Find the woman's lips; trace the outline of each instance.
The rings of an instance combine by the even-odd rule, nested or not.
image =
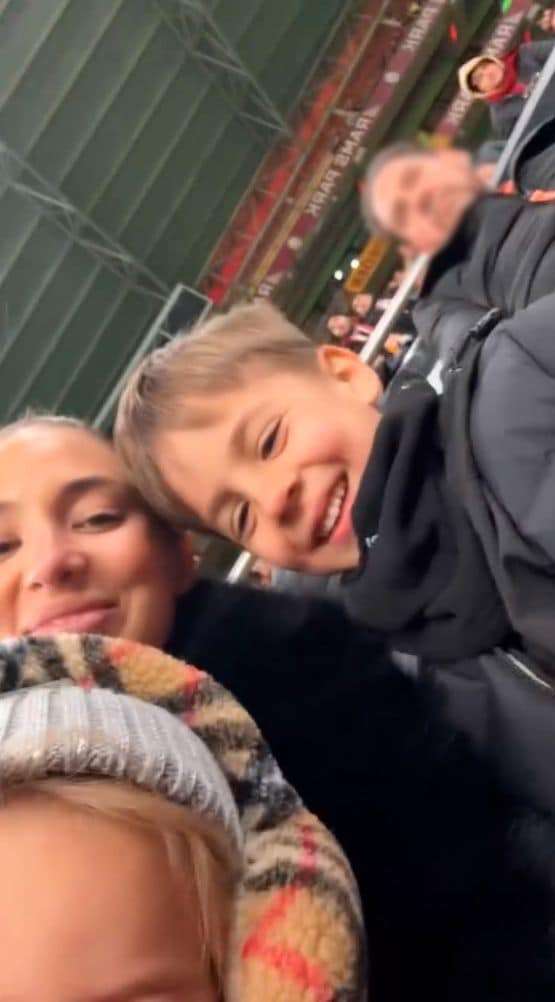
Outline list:
[[[46,634],[58,632],[77,633],[89,633],[110,634],[110,627],[114,627],[117,610],[117,605],[88,607],[82,609],[58,614],[43,620],[31,628],[28,632],[34,635]]]

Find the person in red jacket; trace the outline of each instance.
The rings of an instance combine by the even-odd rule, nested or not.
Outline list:
[[[485,54],[470,59],[460,67],[458,75],[461,91],[471,98],[486,101],[490,107],[490,116],[494,130],[502,138],[508,138],[539,75],[552,50],[554,43],[550,38],[523,44],[511,51],[501,58]]]

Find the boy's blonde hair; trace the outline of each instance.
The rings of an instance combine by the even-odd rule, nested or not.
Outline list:
[[[224,833],[206,818],[194,813],[191,809],[169,801],[160,795],[120,781],[93,778],[73,779],[52,777],[12,786],[3,786],[0,792],[0,810],[16,800],[25,798],[44,799],[83,813],[96,813],[117,824],[140,829],[159,839],[176,880],[193,889],[204,953],[200,960],[210,971],[215,987],[223,994],[235,889],[240,875],[240,866],[237,853]],[[184,901],[184,907],[191,907],[191,901]]]
[[[145,358],[130,378],[120,398],[114,431],[115,445],[137,486],[156,511],[178,527],[195,527],[195,518],[163,481],[153,457],[153,442],[161,431],[198,426],[203,419],[193,399],[242,387],[255,366],[266,369],[317,371],[317,354],[314,344],[275,307],[268,302],[258,301],[251,304],[241,304],[200,324],[189,333],[177,337]]]

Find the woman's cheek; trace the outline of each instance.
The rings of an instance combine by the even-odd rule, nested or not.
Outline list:
[[[123,586],[139,579],[148,572],[153,562],[153,548],[148,538],[146,528],[136,523],[129,521],[113,532],[104,535],[102,550],[104,568],[114,581]]]

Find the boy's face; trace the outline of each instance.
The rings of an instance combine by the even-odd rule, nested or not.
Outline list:
[[[503,81],[504,72],[502,67],[497,63],[491,60],[483,60],[473,72],[471,78],[472,86],[481,93],[488,94],[496,91],[501,85]]]
[[[378,376],[352,353],[332,345],[320,347],[315,371],[278,370],[252,363],[242,386],[186,402],[195,417],[194,426],[161,433],[155,444],[155,457],[168,486],[212,529],[236,541],[274,565],[316,573],[331,573],[357,566],[359,555],[351,520],[351,510],[372,445],[379,420],[376,404],[382,390]]]

